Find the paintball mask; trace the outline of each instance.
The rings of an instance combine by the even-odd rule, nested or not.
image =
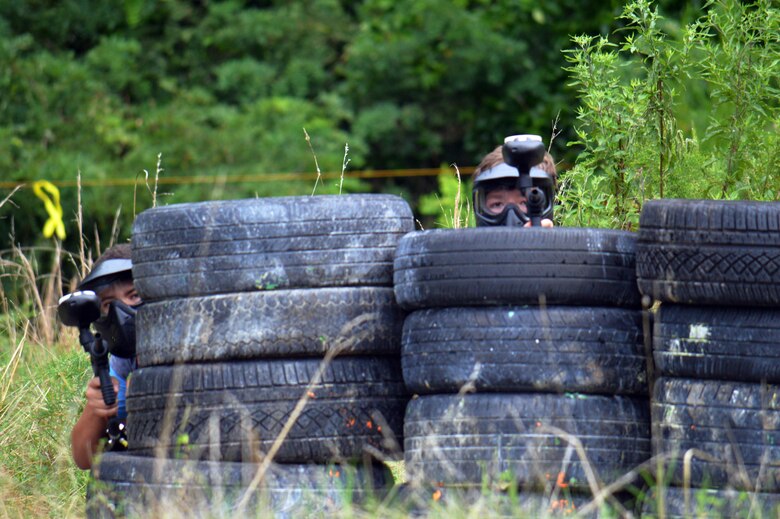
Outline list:
[[[475,179],[473,189],[473,201],[477,226],[522,226],[535,219],[533,225],[538,225],[542,218],[553,218],[554,180],[547,172],[530,165],[541,163],[544,157],[545,149],[540,137],[523,135],[506,138],[503,151],[504,162],[486,170],[481,171]],[[525,208],[515,203],[508,203],[499,211],[491,210],[487,203],[488,195],[495,190],[514,191],[523,197]]]
[[[492,212],[487,203],[487,198],[490,193],[496,190],[516,190],[519,176],[516,168],[511,167],[505,163],[501,163],[492,168],[481,172],[474,182],[473,192],[475,213],[477,226],[522,226],[529,221],[528,204],[530,200],[526,200],[526,209],[524,210],[518,205],[513,203],[507,204],[498,212]],[[531,168],[529,175],[533,186],[541,190],[545,194],[541,214],[542,218],[552,218],[553,214],[554,184],[550,175],[538,168]]]
[[[110,353],[118,357],[133,359],[136,353],[135,350],[136,339],[135,326],[135,318],[138,307],[142,304],[131,306],[117,300],[110,303],[108,312],[93,323],[95,329],[108,343]]]
[[[135,316],[139,305],[130,306],[121,301],[115,300],[110,303],[108,312],[93,322],[93,326],[107,342],[110,353],[118,357],[131,359],[135,357]],[[110,259],[102,262],[79,284],[78,289],[82,291],[88,290],[98,293],[113,283],[120,281],[132,280],[132,263],[130,259]]]

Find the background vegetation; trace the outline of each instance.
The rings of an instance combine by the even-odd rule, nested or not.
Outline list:
[[[464,0],[281,1],[22,0],[0,4],[0,178],[7,193],[17,181],[28,183],[0,212],[0,246],[41,244],[45,209],[29,189],[32,179],[68,183],[60,190],[67,232],[64,249],[74,250],[77,174],[82,175],[84,226],[94,247],[93,228],[109,237],[117,208],[121,207],[119,234],[126,240],[133,215],[152,204],[143,183],[145,170],[153,176],[161,153],[164,179],[189,177],[164,189],[162,203],[254,196],[311,194],[314,179],[274,173],[316,173],[313,156],[302,130],[306,128],[322,172],[341,172],[346,142],[349,146],[348,170],[473,166],[507,134],[526,132],[549,136],[556,116],[562,132],[553,144],[556,157],[572,164],[577,154],[566,145],[577,137],[574,128],[577,90],[568,85],[564,49],[571,48],[571,34],[610,34],[621,25],[621,0],[561,0],[556,2]],[[403,194],[416,209],[418,196],[437,191],[435,178],[346,180],[345,191],[379,191]],[[679,32],[678,16],[691,20],[701,3],[665,0],[658,4],[671,15],[667,24]],[[333,180],[318,187],[318,193],[335,192]],[[437,222],[422,215],[429,228]],[[134,205],[134,182],[140,184]]]
[[[72,332],[59,328],[53,315],[57,297],[111,239],[127,240],[133,215],[152,205],[155,177],[161,180],[156,203],[278,195],[308,195],[314,188],[317,169],[336,175],[317,183],[318,194],[339,192],[339,172],[346,170],[343,192],[392,192],[405,196],[426,228],[462,223],[462,210],[469,198],[468,169],[510,133],[541,133],[562,165],[558,224],[635,229],[643,201],[655,197],[751,198],[776,201],[780,195],[780,101],[780,9],[774,0],[650,1],[413,0],[205,1],[163,0],[20,0],[0,3],[0,517],[80,515],[86,478],[70,461],[69,431],[79,412],[90,367]],[[59,185],[66,238],[58,241],[41,235],[48,213],[31,188],[34,180],[48,180]],[[430,168],[444,171],[437,177],[350,178],[351,170]],[[460,185],[451,164],[457,164],[463,178]]]

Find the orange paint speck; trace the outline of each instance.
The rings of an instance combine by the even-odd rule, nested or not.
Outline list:
[[[438,489],[433,492],[432,497],[434,501],[439,501],[441,498],[442,494],[441,490]]]
[[[557,475],[556,485],[561,488],[567,488],[569,485],[565,481],[565,476],[564,472],[559,472],[558,477]]]
[[[315,393],[310,391],[306,394],[311,398],[315,398]]]
[[[371,421],[369,420],[366,424],[366,425],[369,429],[373,428],[373,425]]]

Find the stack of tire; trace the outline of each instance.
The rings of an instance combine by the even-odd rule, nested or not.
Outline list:
[[[364,497],[367,492],[392,485],[392,477],[383,465],[369,462],[377,456],[398,454],[407,397],[400,368],[400,338],[404,314],[395,303],[392,286],[392,255],[400,238],[414,228],[410,207],[399,197],[386,195],[347,195],[339,196],[289,197],[182,204],[150,209],[136,217],[132,237],[134,283],[145,303],[137,314],[137,369],[130,377],[127,399],[128,452],[105,454],[94,472],[91,515],[134,514],[149,516],[155,507],[174,507],[197,516],[230,515],[247,510],[280,517],[333,510]]]
[[[653,346],[657,375],[652,400],[653,440],[655,454],[663,457],[665,473],[656,475],[660,484],[644,507],[648,513],[676,517],[697,515],[729,517],[762,515],[775,518],[780,511],[780,385],[780,277],[780,203],[697,200],[657,200],[646,203],[641,214],[637,260],[639,291],[661,302],[655,319]]]
[[[546,508],[570,513],[579,502],[589,501],[589,493],[611,483],[651,457],[646,351],[635,267],[636,236],[630,232],[583,228],[525,229],[492,227],[475,229],[421,231],[409,234],[400,241],[394,263],[395,298],[409,313],[403,327],[402,358],[404,381],[414,397],[407,407],[404,433],[406,470],[413,484],[429,490],[435,500],[448,491],[461,495],[460,489],[517,486],[526,500],[546,502]]]

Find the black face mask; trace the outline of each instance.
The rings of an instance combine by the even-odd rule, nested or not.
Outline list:
[[[476,224],[478,227],[487,226],[524,226],[530,219],[527,213],[521,210],[517,205],[509,204],[499,213],[495,214],[490,212],[487,208],[486,198],[489,192],[496,188],[511,189],[519,188],[519,175],[518,170],[503,163],[483,172],[475,179],[473,189],[473,199]],[[530,170],[532,186],[543,193],[545,197],[542,207],[541,218],[553,219],[554,192],[554,183],[552,177],[541,169],[535,167]]]
[[[133,306],[128,305],[120,301],[116,300],[110,303],[108,313],[93,323],[94,327],[108,343],[109,352],[113,355],[124,358],[131,359],[135,358],[136,353],[135,342],[136,337],[135,330],[135,317],[137,310],[143,303]]]
[[[521,210],[520,207],[514,204],[507,204],[501,212],[495,215],[488,213],[488,216],[480,214],[477,222],[477,226],[497,226],[520,227],[524,226],[526,222],[530,221],[526,213]]]

